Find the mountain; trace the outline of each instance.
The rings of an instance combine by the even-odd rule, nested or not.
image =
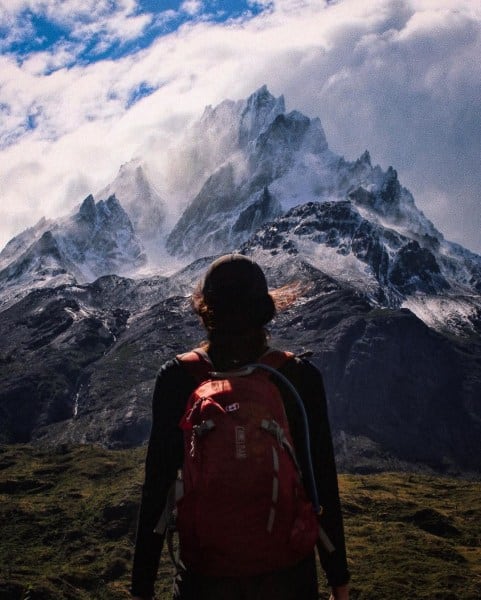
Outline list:
[[[397,173],[391,166],[385,171],[372,164],[368,150],[356,161],[350,162],[330,151],[320,120],[311,119],[294,110],[286,114],[284,97],[274,98],[264,85],[245,101],[225,101],[215,108],[207,107],[200,121],[193,126],[196,144],[206,144],[211,172],[196,195],[187,205],[166,241],[166,248],[172,255],[191,260],[199,256],[227,252],[246,243],[250,252],[264,250],[274,243],[277,249],[299,253],[324,272],[357,288],[381,306],[408,308],[433,328],[478,333],[481,316],[481,258],[455,244],[448,242],[417,207],[411,193],[400,184]]]
[[[304,167],[304,159],[327,150],[327,143],[319,119],[311,120],[294,110],[286,115],[284,97],[274,98],[264,86],[246,100],[239,102],[225,101],[215,108],[208,107],[199,123],[195,125],[196,137],[202,140],[216,138],[215,151],[210,154],[212,172],[185,211],[167,239],[167,248],[173,255],[190,256],[192,247],[204,254],[218,253],[243,241],[260,225],[278,215],[287,203],[295,201],[299,192],[298,185],[295,197],[287,191],[284,185],[289,177]],[[224,135],[216,136],[216,132],[224,129]],[[275,180],[279,185],[269,188]]]
[[[73,214],[59,219],[44,220],[12,239],[0,254],[0,442],[31,442],[44,445],[96,442],[112,448],[144,444],[150,430],[150,399],[156,371],[161,362],[198,343],[204,335],[197,318],[192,314],[189,296],[213,257],[236,250],[252,257],[263,266],[280,310],[271,327],[272,343],[300,353],[309,350],[324,376],[338,461],[344,470],[430,469],[457,474],[481,473],[481,460],[478,450],[481,433],[481,257],[447,240],[417,207],[412,194],[400,183],[396,169],[373,166],[368,151],[352,163],[330,151],[321,123],[294,110],[286,113],[284,97],[274,98],[265,85],[246,99],[206,108],[202,117],[164,147],[163,157],[154,152],[123,165],[116,179],[94,197],[89,196]]]
[[[368,150],[357,160],[350,163],[330,150],[319,118],[310,119],[297,111],[286,112],[284,96],[275,98],[264,85],[245,100],[226,100],[215,107],[206,107],[203,116],[169,145],[164,144],[164,157],[156,162],[151,154],[122,165],[115,180],[96,195],[102,208],[113,194],[119,202],[116,213],[127,212],[121,227],[133,247],[124,251],[116,239],[111,243],[119,247],[119,256],[102,258],[103,248],[94,249],[90,257],[85,257],[85,241],[71,240],[70,225],[45,220],[13,239],[0,255],[0,264],[11,269],[0,275],[0,288],[14,286],[18,296],[32,285],[54,285],[77,281],[91,281],[97,276],[113,272],[135,275],[136,269],[159,269],[166,275],[200,257],[221,254],[249,243],[252,252],[270,243],[274,226],[292,253],[294,248],[315,266],[339,280],[348,282],[381,306],[408,308],[430,326],[442,330],[476,332],[481,314],[481,257],[447,241],[417,207],[411,193],[400,184],[396,170],[372,165]],[[54,241],[44,240],[20,268],[14,261],[47,231],[53,230]],[[100,229],[112,237],[118,224],[109,227],[105,218]],[[64,229],[62,248],[53,247]],[[72,244],[81,248],[70,252],[64,248]]]
[[[454,249],[449,253],[451,245],[436,239],[427,238],[418,240],[366,218],[359,206],[351,199],[340,201],[310,202],[294,208],[257,231],[242,247],[242,251],[253,255],[267,265],[281,252],[293,256],[300,256],[321,271],[361,292],[375,306],[409,309],[427,324],[440,331],[469,335],[481,333],[481,297],[479,290],[481,280],[480,259],[466,251]]]
[[[367,150],[356,162],[349,162],[329,150],[325,134],[319,119],[310,119],[297,111],[285,112],[284,97],[274,98],[264,85],[245,101],[238,102],[226,101],[215,108],[208,107],[199,122],[194,126],[197,142],[215,139],[215,151],[211,153],[210,172],[197,195],[190,202],[167,240],[167,248],[174,254],[187,255],[192,253],[192,247],[205,254],[221,252],[239,241],[241,232],[245,241],[253,229],[239,229],[238,216],[258,200],[259,195],[265,190],[277,201],[271,214],[266,214],[263,221],[268,221],[280,208],[284,211],[310,201],[342,200],[351,195],[373,220],[382,220],[385,225],[409,231],[412,236],[442,239],[441,235],[416,207],[412,195],[399,185],[396,172],[390,167],[386,173],[377,166],[373,167]],[[216,134],[224,128],[224,136]],[[199,222],[200,213],[204,218]]]
[[[33,288],[54,286],[63,284],[90,281],[107,273],[126,273],[142,266],[146,259],[142,246],[127,215],[114,195],[96,203],[90,194],[83,202],[76,213],[56,221],[43,219],[36,225],[13,238],[0,253],[0,304],[22,297],[27,291]]]
[[[155,185],[147,173],[148,167],[142,164],[137,158],[121,166],[115,180],[95,195],[96,198],[105,199],[115,195],[130,219],[134,229],[144,246],[149,246],[152,254],[155,254],[156,247],[161,245],[162,239],[166,233],[164,229],[167,210],[165,203]]]

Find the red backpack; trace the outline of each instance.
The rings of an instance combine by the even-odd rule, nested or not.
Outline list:
[[[293,389],[293,385],[276,370],[294,355],[286,352],[269,351],[257,363],[229,373],[216,373],[207,354],[200,349],[178,356],[182,363],[198,383],[188,402],[180,426],[184,433],[184,461],[181,481],[177,481],[176,524],[180,545],[180,557],[183,564],[197,573],[215,576],[234,576],[253,575],[293,565],[311,553],[320,535],[315,506],[308,499],[302,482],[281,394],[270,376],[277,375]]]

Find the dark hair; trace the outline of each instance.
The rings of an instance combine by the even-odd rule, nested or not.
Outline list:
[[[214,262],[209,269],[204,279],[197,287],[192,297],[193,310],[200,316],[206,330],[208,341],[205,345],[218,369],[254,360],[267,349],[268,332],[265,327],[275,315],[276,310],[273,298],[268,292],[263,272],[257,264],[241,255],[228,255]]]

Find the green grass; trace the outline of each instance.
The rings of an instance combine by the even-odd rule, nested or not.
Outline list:
[[[59,449],[46,452],[27,446],[5,446],[0,449],[0,517],[2,525],[0,543],[0,599],[20,600],[118,600],[129,597],[128,588],[145,449],[109,451],[93,446]],[[340,475],[340,486],[345,515],[346,534],[352,579],[352,599],[401,600],[410,599],[481,599],[481,483],[430,476],[387,473],[372,475]],[[170,598],[170,564],[167,557],[162,558],[157,596],[161,599]],[[327,590],[321,584],[321,598],[327,598]]]
[[[361,599],[383,598],[461,599],[479,599],[481,595],[481,484],[441,477],[399,474],[380,474],[369,476],[341,476],[341,484],[351,568],[353,597]]]

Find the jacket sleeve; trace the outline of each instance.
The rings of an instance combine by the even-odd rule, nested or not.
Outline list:
[[[153,532],[165,506],[167,494],[183,461],[183,437],[178,425],[183,414],[188,397],[194,386],[193,380],[176,358],[164,364],[159,371],[155,385],[152,404],[152,425],[145,464],[145,476],[142,492],[133,565],[131,591],[133,595],[144,596],[153,595],[164,537]]]
[[[307,361],[296,359],[294,363],[287,369],[285,374],[289,377],[301,396],[306,412],[308,420],[313,468],[320,504],[323,509],[320,522],[335,548],[334,552],[330,554],[320,543],[318,546],[318,552],[321,564],[326,574],[329,585],[334,586],[343,585],[349,581],[342,514],[339,495],[337,474],[323,380],[321,374],[312,364]],[[304,429],[298,417],[291,420],[296,424],[293,431],[294,441],[303,473],[307,472],[307,460],[303,451]]]

